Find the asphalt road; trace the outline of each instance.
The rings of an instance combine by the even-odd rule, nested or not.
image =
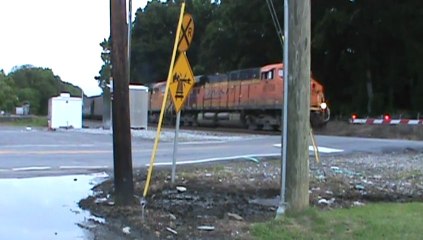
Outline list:
[[[72,130],[68,131],[64,130],[52,132],[41,129],[35,129],[27,130],[23,127],[0,127],[0,178],[14,176],[19,172],[25,172],[30,175],[40,171],[73,173],[79,171],[105,169],[111,169],[113,165],[113,150],[112,136],[108,134],[95,134]],[[281,136],[274,136],[243,135],[235,138],[225,137],[210,139],[200,137],[190,140],[185,140],[178,143],[177,160],[178,164],[233,159],[249,159],[262,156],[277,156],[281,154]],[[315,136],[322,156],[332,154],[347,154],[359,152],[377,153],[399,151],[406,149],[412,149],[423,152],[423,141],[414,141],[325,136]],[[154,140],[140,137],[133,137],[132,144],[133,167],[143,167],[150,162]],[[162,165],[171,164],[173,152],[173,141],[169,140],[159,143],[155,164]]]

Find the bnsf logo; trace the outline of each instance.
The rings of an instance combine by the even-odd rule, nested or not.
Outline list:
[[[235,88],[227,88],[223,89],[221,88],[215,89],[217,88],[213,88],[209,89],[206,89],[205,92],[205,99],[218,99],[224,96],[234,94],[235,92]]]

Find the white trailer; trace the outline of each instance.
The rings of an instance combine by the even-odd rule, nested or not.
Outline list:
[[[49,99],[48,114],[49,129],[66,128],[73,128],[78,129],[82,128],[82,99],[77,97],[71,97],[69,93],[61,93],[60,96],[54,97]]]

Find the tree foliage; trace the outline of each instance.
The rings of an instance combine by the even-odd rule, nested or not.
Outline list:
[[[166,79],[170,61],[179,13],[180,6],[172,1],[162,2],[158,0],[154,0],[148,3],[143,10],[139,9],[136,14],[132,35],[131,62],[131,82],[150,83]]]
[[[25,65],[16,67],[6,76],[2,70],[0,73],[0,109],[9,112],[14,112],[14,107],[27,103],[30,104],[30,110],[32,114],[42,115],[46,115],[48,110],[48,100],[52,97],[57,95],[62,92],[67,92],[74,96],[81,96],[81,89],[69,83],[61,81],[60,77],[53,74],[52,69],[35,67],[30,65]]]
[[[314,29],[313,34],[312,63],[314,71],[323,81],[333,100],[338,100],[333,104],[340,104],[342,113],[357,110],[362,112],[377,113],[406,110],[418,111],[422,109],[420,104],[423,79],[421,68],[421,62],[417,59],[423,49],[421,44],[423,39],[419,30],[422,26],[423,12],[423,6],[421,1],[408,0],[404,1],[362,1],[345,1],[341,4],[332,1],[321,14],[321,18]],[[319,4],[326,1],[313,1],[315,8],[319,8]]]
[[[103,64],[99,72],[99,76],[94,77],[98,82],[99,87],[103,89],[107,88],[107,84],[110,84],[111,74],[111,54],[110,56],[111,51],[110,40],[108,40],[104,39],[100,44],[101,48],[102,46],[101,58],[103,62]]]
[[[338,114],[363,113],[374,115],[392,111],[414,113],[422,110],[423,94],[423,61],[419,60],[423,52],[423,1],[417,0],[312,0],[312,40],[312,72],[314,77],[324,85],[329,103],[334,113]],[[283,54],[266,2],[262,0],[237,1],[227,0],[214,1],[206,0],[187,0],[187,12],[193,15],[195,26],[195,37],[187,54],[195,75],[206,74],[260,66],[281,61]],[[165,80],[168,72],[180,7],[180,1],[167,1],[151,0],[144,8],[137,11],[133,26],[131,56],[131,82],[147,84]],[[283,27],[283,1],[273,1],[281,24]]]
[[[5,75],[3,71],[0,71],[0,110],[8,112],[11,112],[17,103],[18,99],[17,97],[15,85],[13,80]]]

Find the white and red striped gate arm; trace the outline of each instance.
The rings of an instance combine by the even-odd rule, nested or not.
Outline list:
[[[375,125],[423,125],[423,120],[421,119],[387,119],[389,120],[383,119],[379,119],[369,118],[365,119],[351,118],[349,123],[356,124]]]

